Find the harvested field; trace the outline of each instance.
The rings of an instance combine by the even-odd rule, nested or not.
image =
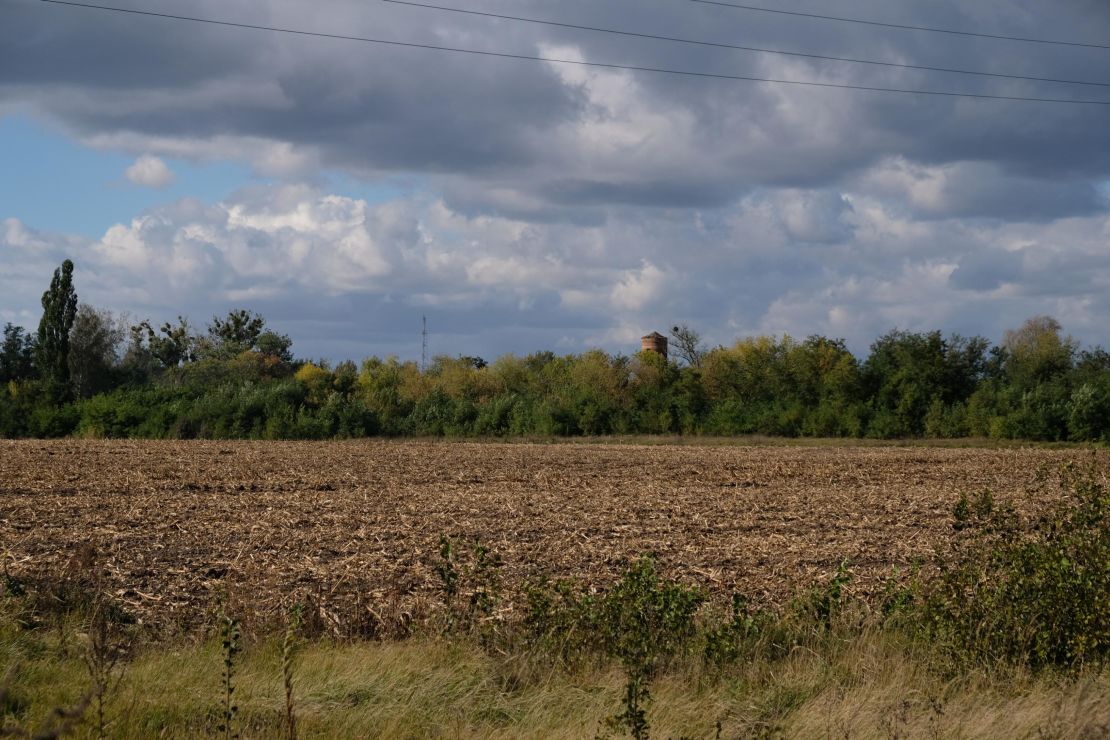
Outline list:
[[[700,584],[722,600],[737,589],[763,602],[780,602],[848,560],[857,591],[873,592],[896,570],[928,557],[951,536],[951,510],[960,493],[989,489],[1027,511],[1051,493],[1030,485],[1038,469],[1050,470],[1067,460],[1090,460],[1082,451],[897,448],[773,447],[446,443],[366,441],[326,443],[0,441],[0,535],[7,571],[16,578],[53,580],[95,563],[105,571],[107,587],[147,624],[188,630],[205,621],[220,594],[242,615],[248,628],[276,618],[293,599],[311,599],[337,633],[369,633],[430,614],[438,601],[435,569],[441,533],[458,540],[478,538],[504,559],[505,609],[512,610],[525,580],[542,574],[607,584],[638,554],[655,552],[664,572]]]

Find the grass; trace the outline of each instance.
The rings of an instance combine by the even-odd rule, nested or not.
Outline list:
[[[483,444],[515,444],[667,446],[827,448],[926,448],[949,449],[1029,449],[1066,450],[1106,449],[1107,444],[1099,442],[1045,441],[983,437],[939,438],[920,437],[885,439],[861,437],[791,437],[754,434],[733,436],[658,434],[628,434],[624,435],[585,436],[511,436],[507,437],[467,436],[384,438],[393,443],[422,442]]]
[[[787,437],[760,435],[744,435],[727,437],[694,435],[630,435],[626,436],[553,438],[549,440],[531,440],[557,443],[574,444],[726,446],[750,447],[905,448],[977,449],[1087,449],[1105,447],[1100,443],[1056,441],[1037,441],[1002,439],[983,437],[949,438],[916,438],[882,439],[846,437]]]
[[[780,660],[755,662],[711,677],[695,662],[678,666],[655,682],[649,716],[654,737],[715,737],[719,721],[722,737],[1088,737],[1110,733],[1110,677],[1092,671],[1068,678],[1038,677],[1015,669],[970,673],[954,679],[932,668],[927,658],[883,634],[866,632],[821,650],[797,650]],[[593,665],[571,670],[548,670],[491,654],[469,643],[420,638],[398,643],[307,644],[296,658],[298,737],[594,737],[621,702],[625,677],[617,665]],[[134,657],[108,709],[110,737],[187,737],[214,733],[221,720],[222,645],[212,642],[149,646]],[[23,632],[7,627],[0,643],[5,662],[17,665],[3,712],[29,727],[41,726],[52,707],[72,705],[82,697],[88,679],[79,653],[59,650],[59,632]],[[276,637],[246,646],[236,671],[239,723],[243,737],[283,736],[284,695],[281,640]],[[91,721],[77,727],[77,737],[95,736]]]

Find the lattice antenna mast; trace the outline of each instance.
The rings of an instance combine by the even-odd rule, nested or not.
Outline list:
[[[426,314],[422,318],[422,342],[421,363],[420,368],[422,372],[426,371],[428,343],[428,336]]]

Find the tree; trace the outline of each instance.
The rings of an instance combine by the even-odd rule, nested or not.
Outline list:
[[[168,322],[163,323],[157,333],[146,320],[139,325],[140,329],[145,331],[150,353],[165,368],[171,368],[196,360],[196,338],[192,335],[188,320],[178,315],[178,322],[176,326]]]
[[[479,356],[468,356],[460,355],[459,360],[473,369],[478,370],[482,370],[488,366],[488,362],[483,358]]]
[[[705,350],[701,343],[701,337],[699,333],[686,325],[682,324],[673,327],[671,331],[674,353],[691,367],[700,368]]]
[[[9,382],[26,380],[33,376],[34,338],[21,327],[8,323],[4,325],[3,336],[3,341],[0,345],[0,384],[5,384]]]
[[[265,328],[265,321],[262,316],[244,309],[230,311],[225,319],[214,317],[208,328],[210,339],[218,349],[227,354],[235,354],[255,348]]]
[[[858,400],[860,379],[859,364],[842,339],[832,339],[814,334],[801,343],[791,343],[786,349],[783,361],[788,379],[784,392],[812,409],[823,401],[853,402]]]
[[[258,351],[265,355],[273,357],[286,364],[291,363],[293,359],[291,348],[292,340],[286,335],[267,330],[261,333],[257,339],[256,344]]]
[[[214,317],[208,328],[207,336],[197,338],[190,354],[200,359],[210,358],[226,360],[246,352],[253,351],[284,364],[290,364],[293,359],[291,349],[292,341],[288,336],[268,329],[264,318],[259,314],[243,309],[238,309],[229,312],[226,318]],[[171,339],[171,334],[163,326],[163,332]],[[181,325],[185,326],[183,319]]]
[[[1029,318],[1018,330],[1007,331],[1004,335],[1001,355],[1002,381],[997,410],[1004,421],[1000,423],[1000,436],[1030,439],[1057,440],[1068,437],[1069,409],[1092,409],[1091,402],[1097,400],[1086,391],[1073,398],[1073,380],[1078,344],[1072,337],[1063,334],[1060,323],[1048,315]],[[1086,412],[1073,420],[1077,434],[1085,425],[1080,420]]]
[[[1006,331],[1003,340],[1003,347],[1007,353],[1006,369],[1011,382],[1022,388],[1032,387],[1065,375],[1073,368],[1078,346],[1072,337],[1062,335],[1062,327],[1056,319],[1048,316],[1039,316],[1028,319],[1019,329]]]
[[[35,360],[49,396],[58,402],[68,397],[70,376],[69,367],[70,335],[77,313],[77,299],[72,280],[74,265],[67,258],[54,273],[50,287],[42,296],[43,315],[38,329],[35,353]]]
[[[131,384],[143,384],[150,381],[159,372],[197,360],[197,338],[193,335],[186,319],[179,315],[177,325],[166,322],[156,331],[147,319],[129,328],[129,344],[120,363],[121,370]]]
[[[125,334],[120,322],[110,311],[97,309],[87,304],[80,304],[70,335],[69,368],[73,393],[78,398],[87,398],[110,389],[116,378],[120,357],[120,346],[123,342]]]
[[[925,430],[925,417],[937,399],[942,409],[966,403],[986,373],[988,342],[981,338],[964,338],[954,334],[945,340],[940,332],[914,333],[894,330],[875,341],[862,368],[862,381],[875,413],[871,426],[873,436],[892,437],[921,435]]]

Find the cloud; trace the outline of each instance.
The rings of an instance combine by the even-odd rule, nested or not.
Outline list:
[[[665,273],[649,262],[644,261],[640,269],[633,271],[626,271],[621,279],[613,288],[610,295],[613,306],[619,309],[639,311],[643,309],[658,297],[665,284]]]
[[[343,356],[419,350],[419,315],[428,312],[439,349],[470,354],[603,345],[615,351],[650,329],[688,322],[714,343],[761,331],[842,335],[858,351],[891,326],[998,335],[1033,313],[1054,313],[1089,341],[1110,342],[1107,327],[1110,152],[1103,108],[817,89],[475,56],[186,24],[35,4],[14,4],[0,27],[0,107],[51,122],[90,147],[156,160],[243,162],[275,184],[242,190],[216,203],[182,200],[138,213],[92,240],[78,240],[10,220],[0,231],[0,286],[7,311],[34,313],[45,280],[62,254],[77,260],[85,298],[139,313],[200,316],[244,303],[263,311],[294,335],[299,351]],[[305,4],[265,2],[252,11],[200,0],[190,10],[198,16],[508,53],[780,79],[1015,96],[1097,98],[1099,89],[837,63],[611,36],[387,5],[335,0],[324,17]],[[1100,81],[1101,49],[1036,47],[757,14],[688,3],[488,0],[486,10],[729,43],[1012,74]],[[984,29],[995,34],[1098,40],[1110,37],[1110,14],[1094,0],[1055,3],[1050,14],[1041,0],[940,0],[895,7],[869,0],[845,0],[839,13],[914,25]],[[391,200],[371,202],[324,186],[336,172],[370,186],[401,179],[418,184]]]
[[[882,197],[899,199],[921,216],[939,218],[991,218],[1017,222],[1052,220],[1070,216],[1091,214],[1104,210],[1106,205],[1097,181],[1070,177],[1047,178],[1004,170],[999,164],[980,162],[957,162],[936,166],[915,164],[900,156],[885,161],[862,174],[858,180],[862,190]]]
[[[843,336],[857,353],[888,329],[946,330],[997,338],[1032,314],[1053,313],[1086,342],[1110,342],[1104,317],[1110,306],[1110,268],[1105,259],[1110,216],[1103,214],[1025,225],[986,221],[971,228],[959,221],[915,217],[898,206],[857,192],[770,190],[745,197],[720,214],[637,208],[614,209],[604,224],[536,223],[504,216],[467,214],[421,192],[373,203],[300,184],[253,186],[215,204],[183,199],[144,212],[90,240],[36,230],[12,218],[0,227],[0,292],[8,296],[0,318],[34,326],[38,299],[54,267],[67,256],[76,261],[78,294],[90,303],[160,320],[185,313],[200,325],[210,315],[240,306],[258,310],[294,339],[301,356],[351,357],[395,353],[410,357],[419,352],[419,316],[430,316],[436,352],[489,355],[545,349],[635,351],[635,338],[650,330],[688,322],[715,344],[758,333]]]
[[[596,223],[603,207],[723,208],[759,188],[843,189],[884,162],[900,162],[902,182],[888,172],[885,187],[901,188],[920,210],[935,216],[1049,219],[1092,212],[1091,183],[1110,178],[1110,154],[1100,107],[940,98],[783,86],[481,57],[162,21],[30,4],[11,8],[0,31],[0,103],[51,119],[91,145],[155,156],[244,161],[266,175],[300,181],[332,168],[369,180],[388,173],[420,173],[438,191],[452,191],[472,211]],[[620,37],[384,5],[337,0],[324,18],[302,4],[266,4],[266,21],[282,26],[511,53],[795,80],[1016,96],[1097,98],[1098,89],[820,61]],[[540,0],[490,0],[493,11],[728,43],[1011,74],[1098,80],[1100,49],[1023,48],[1015,44],[829,24],[680,3],[646,6],[639,0],[570,0],[555,7]],[[1037,0],[984,0],[970,5],[952,0],[889,9],[865,0],[847,0],[842,13],[922,25],[979,28],[1007,34],[1096,40],[1110,35],[1110,13],[1093,11],[1090,2],[1058,3],[1049,14]],[[258,19],[211,0],[202,0],[192,10],[198,16],[247,21]],[[96,38],[96,62],[88,63],[89,44]],[[929,180],[940,189],[930,201]]]
[[[144,154],[125,170],[125,175],[130,182],[136,185],[153,188],[163,188],[173,183],[175,179],[174,174],[162,159],[152,155]]]
[[[805,242],[828,243],[846,240],[851,234],[851,228],[848,217],[852,210],[851,203],[841,194],[834,191],[808,191],[786,190],[779,193],[775,198],[777,210],[788,238],[795,241]]]
[[[372,207],[364,201],[320,193],[304,186],[286,186],[274,189],[246,191],[228,201],[208,207],[195,202],[185,201],[138,216],[127,224],[116,224],[88,249],[99,264],[139,278],[127,292],[145,305],[154,306],[168,299],[186,301],[190,295],[207,293],[215,299],[236,300],[280,295],[288,285],[330,294],[379,288],[379,280],[390,273],[397,235],[410,239],[414,226],[395,220],[388,206]]]
[[[1025,278],[1020,251],[1012,251],[994,248],[984,248],[961,257],[957,268],[951,275],[949,279],[952,286],[959,289],[977,291],[994,291],[1008,284],[1012,285],[1022,282]]]

